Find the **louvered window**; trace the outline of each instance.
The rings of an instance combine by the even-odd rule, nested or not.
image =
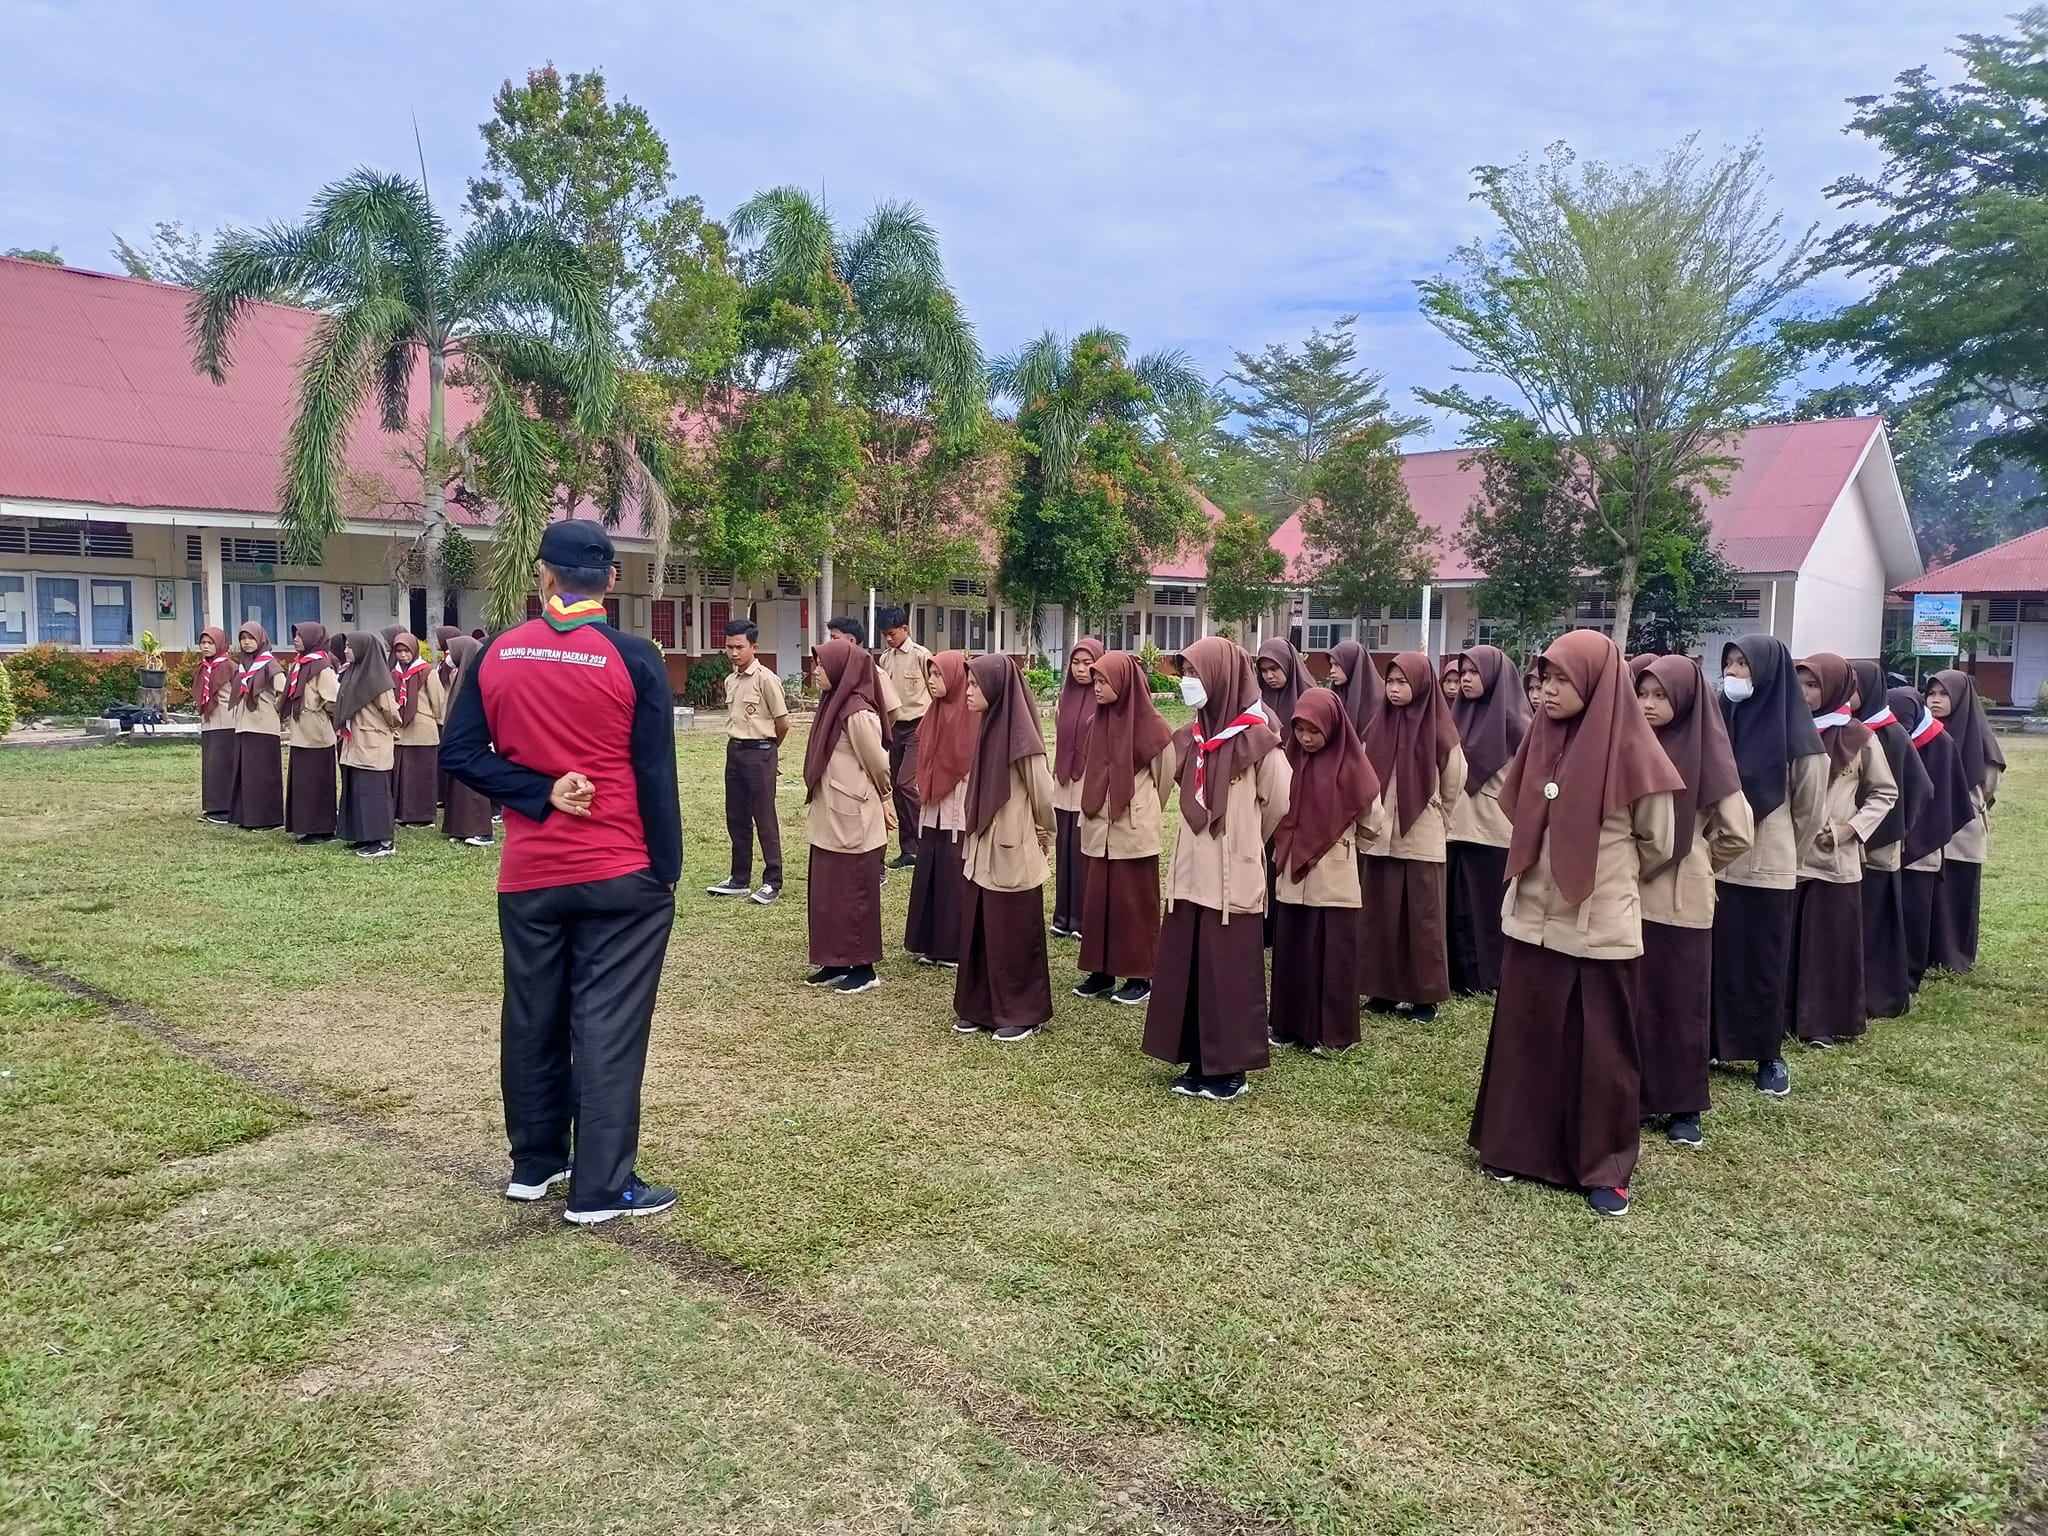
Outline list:
[[[1153,599],[1154,605],[1160,607],[1194,607],[1196,600],[1193,589],[1186,587],[1161,587],[1154,592]]]
[[[82,556],[84,542],[80,528],[76,525],[30,526],[27,535],[27,553],[34,555],[57,556]]]
[[[132,559],[134,552],[133,533],[123,524],[88,523],[84,530],[84,555],[89,558],[108,559]]]
[[[2013,623],[2019,620],[2020,599],[2016,596],[1986,598],[1986,620],[1991,623]]]
[[[23,554],[27,552],[27,531],[24,525],[9,523],[0,523],[0,553]]]
[[[704,567],[701,574],[704,585],[709,588],[729,588],[732,584],[733,573],[730,567]]]
[[[223,556],[228,563],[238,565],[274,565],[280,562],[281,549],[279,540],[237,537],[223,541]]]
[[[986,596],[986,581],[955,578],[950,582],[950,593],[955,596]]]

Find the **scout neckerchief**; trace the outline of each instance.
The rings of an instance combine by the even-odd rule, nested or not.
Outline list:
[[[566,603],[559,593],[548,599],[542,614],[544,621],[557,631],[567,632],[590,623],[606,621],[607,615],[603,602],[596,599],[584,598]]]
[[[1240,714],[1212,738],[1204,738],[1198,720],[1192,724],[1192,740],[1197,752],[1194,781],[1194,792],[1197,802],[1206,809],[1208,805],[1205,790],[1206,757],[1226,742],[1249,728],[1267,723],[1261,711],[1249,710]]]
[[[217,669],[225,668],[228,675],[232,676],[236,669],[234,658],[228,655],[217,655],[212,658],[203,658],[195,696],[200,700],[200,710],[203,718],[210,718],[213,712],[219,705],[215,698]]]
[[[268,668],[275,665],[275,659],[271,651],[267,648],[246,659],[246,665],[238,665],[237,684],[240,699],[246,704],[253,700],[256,684],[252,679],[259,680],[267,674]]]
[[[1856,718],[1846,710],[1838,710],[1822,715],[1815,715],[1813,722],[1817,730],[1821,730],[1848,725]]]
[[[287,696],[296,695],[301,690],[302,678],[307,667],[316,661],[327,662],[331,660],[324,651],[305,653],[294,657],[287,681]]]
[[[1874,714],[1863,718],[1863,723],[1875,730],[1879,730],[1884,726],[1889,724],[1898,723],[1895,715],[1887,704]]]
[[[1937,736],[1945,732],[1945,726],[1927,710],[1923,708],[1919,721],[1911,734],[1911,740],[1916,749],[1921,748]]]

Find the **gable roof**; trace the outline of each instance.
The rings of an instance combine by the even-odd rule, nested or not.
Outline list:
[[[1935,569],[1894,589],[1901,593],[2021,593],[2048,592],[2048,528],[2041,528]]]

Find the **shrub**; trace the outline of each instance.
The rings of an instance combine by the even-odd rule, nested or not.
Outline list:
[[[0,663],[0,737],[4,737],[15,726],[17,717],[12,687],[8,670],[4,663]]]
[[[23,651],[10,661],[16,709],[24,719],[47,714],[87,715],[96,713],[109,703],[134,703],[137,693],[141,656],[134,652],[96,654],[43,644]]]
[[[1059,676],[1049,668],[1032,667],[1024,669],[1023,676],[1025,683],[1035,696],[1042,698],[1050,696],[1055,690]]]
[[[685,685],[683,702],[695,708],[706,708],[724,704],[722,682],[733,671],[730,659],[722,653],[696,660],[691,664]]]

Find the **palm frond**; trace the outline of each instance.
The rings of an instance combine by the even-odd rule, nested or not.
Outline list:
[[[755,254],[760,279],[773,288],[796,289],[834,270],[835,234],[828,211],[805,190],[789,184],[756,194],[735,210],[728,224],[738,238],[758,242]]]
[[[1210,386],[1186,352],[1177,349],[1151,353],[1140,358],[1133,367],[1133,373],[1149,389],[1160,407],[1187,408],[1208,397]]]
[[[455,253],[448,282],[449,324],[461,329],[509,332],[523,321],[536,330],[544,326],[554,329],[579,430],[595,433],[610,416],[616,385],[617,346],[601,289],[581,250],[551,223],[529,213],[498,210],[470,229]]]
[[[386,431],[402,431],[409,424],[410,382],[417,350],[416,345],[411,336],[403,336],[388,345],[378,363],[377,382],[381,424]]]
[[[398,290],[429,327],[439,319],[448,277],[448,231],[421,184],[409,178],[363,167],[326,188],[316,197],[309,219],[335,253],[359,274],[373,274],[380,284]]]
[[[1103,347],[1121,363],[1128,357],[1130,344],[1127,334],[1105,326],[1094,326],[1075,337],[1074,347]]]
[[[195,369],[220,384],[230,365],[232,335],[250,306],[285,287],[304,288],[319,309],[343,301],[343,270],[325,233],[312,225],[290,226],[274,224],[259,232],[232,230],[225,233],[213,249],[186,308],[187,332],[194,350]]]
[[[465,435],[465,448],[472,454],[478,488],[495,507],[486,623],[493,629],[517,623],[534,580],[533,565],[549,519],[555,476],[542,424],[526,412],[524,393],[487,358],[472,359],[473,386],[483,398],[483,411]]]
[[[409,312],[397,303],[373,300],[327,318],[317,327],[300,362],[299,407],[287,438],[284,481],[280,488],[279,524],[287,560],[296,564],[317,564],[326,538],[340,531],[345,520],[336,491],[348,430],[370,386],[373,370],[389,350],[391,333],[409,323]]]
[[[944,289],[944,272],[936,230],[918,205],[907,201],[879,202],[856,234],[837,249],[839,272],[865,310],[867,290],[886,284],[914,283],[931,292]]]
[[[1020,408],[1034,399],[1054,393],[1066,374],[1071,349],[1055,331],[1047,330],[1015,351],[1000,356],[986,368],[990,397],[1007,400]]]

